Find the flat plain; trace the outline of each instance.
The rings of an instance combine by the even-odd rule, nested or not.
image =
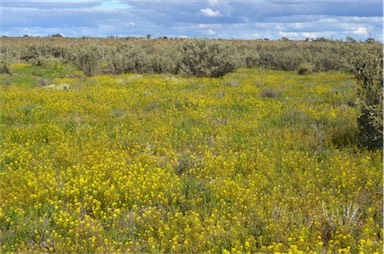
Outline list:
[[[0,100],[1,104],[0,183],[0,252],[101,253],[279,253],[381,253],[383,244],[382,215],[382,151],[369,151],[355,146],[357,123],[356,84],[351,74],[333,72],[298,75],[294,72],[251,69],[240,69],[221,78],[191,78],[162,74],[135,74],[86,76],[61,64],[49,67],[37,67],[26,64],[12,64],[12,77],[2,74]],[[45,77],[50,80],[50,85],[40,86]]]

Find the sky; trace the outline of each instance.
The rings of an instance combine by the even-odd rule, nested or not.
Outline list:
[[[106,37],[110,36],[125,37],[144,37],[151,34],[151,38],[164,37],[187,37],[235,39],[279,39],[283,37],[293,40],[313,39],[322,37],[330,39],[344,40],[349,36],[357,40],[364,41],[370,37],[383,42],[383,0],[229,0],[97,0],[60,0],[56,1],[46,0],[1,0],[0,35],[11,36],[47,36],[59,33],[67,37]]]

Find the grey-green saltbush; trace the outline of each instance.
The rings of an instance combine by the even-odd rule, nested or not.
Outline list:
[[[93,76],[97,74],[99,70],[101,63],[103,54],[101,48],[96,46],[82,46],[84,47],[79,47],[76,51],[74,61],[77,67],[82,71],[83,71],[86,76]]]
[[[148,52],[146,52],[141,44],[137,45],[132,43],[119,47],[113,49],[110,57],[112,57],[111,62],[111,66],[112,72],[116,74],[127,73],[146,73],[150,72],[151,67],[151,63]]]
[[[235,47],[228,43],[218,43],[200,39],[198,40],[190,40],[184,43],[181,47],[181,56],[179,73],[184,76],[211,77],[216,78],[221,77],[230,72],[234,71],[240,64],[240,56]]]

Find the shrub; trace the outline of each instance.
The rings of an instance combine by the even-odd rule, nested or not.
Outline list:
[[[259,66],[260,64],[260,55],[256,48],[254,47],[239,46],[238,49],[241,55],[242,61],[241,66],[244,66],[248,68],[254,68]]]
[[[9,66],[10,65],[6,63],[2,63],[0,67],[0,74],[11,74]]]
[[[312,65],[308,63],[303,63],[305,64],[301,64],[298,69],[298,73],[299,75],[303,75],[312,73],[313,69],[313,66]]]
[[[157,46],[155,53],[151,54],[150,58],[153,72],[158,73],[166,73],[177,74],[178,72],[178,64],[180,61],[180,52],[175,49],[174,50],[174,46],[167,46],[163,45],[165,46]]]
[[[291,49],[278,51],[276,55],[275,54],[274,68],[281,70],[289,71],[293,71],[298,69],[300,64],[303,60],[303,58],[300,51],[295,48]]]
[[[203,76],[216,78],[221,77],[230,72],[234,71],[239,65],[240,61],[240,57],[236,49],[231,44],[217,43],[212,43],[205,40],[191,40],[184,43],[181,48],[180,74],[188,77],[192,76],[203,77]]]
[[[40,79],[35,82],[35,86],[42,87],[47,86],[51,84],[51,81],[48,79]]]
[[[127,73],[146,73],[150,72],[150,60],[147,53],[144,49],[142,44],[138,45],[131,43],[121,47],[113,48],[111,56],[112,57],[111,62],[111,69],[112,73],[118,74]]]
[[[9,51],[9,49],[7,48],[1,48],[0,53],[0,74],[11,74],[10,68],[10,64],[12,63],[14,59]]]
[[[261,91],[261,97],[264,98],[278,98],[280,96],[281,92],[279,91],[269,89],[265,89]]]
[[[83,71],[86,76],[93,76],[97,74],[99,70],[101,64],[102,54],[100,47],[92,46],[86,46],[82,47],[79,47],[75,55],[75,59],[74,61],[77,67],[82,71]]]
[[[43,56],[39,56],[35,58],[30,60],[31,64],[35,66],[55,66],[61,63],[61,60],[59,58],[55,58],[51,56],[47,55]]]
[[[383,67],[383,54],[381,45],[372,43],[370,44],[366,44],[367,46],[359,50],[351,57],[355,72],[356,79],[359,86],[358,95],[358,105],[360,109],[360,115],[358,118],[359,138],[361,145],[362,145],[370,149],[383,147]]]

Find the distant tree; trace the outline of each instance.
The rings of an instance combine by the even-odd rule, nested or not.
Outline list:
[[[281,40],[282,41],[288,41],[290,40],[286,37],[282,37]]]
[[[330,41],[330,40],[324,37],[319,37],[321,38],[317,38],[312,41],[319,42],[326,42]]]
[[[376,42],[374,38],[370,37],[364,42],[368,43],[372,43]]]
[[[357,42],[353,37],[349,36],[346,37],[346,42],[354,43]]]
[[[51,37],[63,37],[63,35],[59,33],[51,35]]]
[[[146,37],[147,39],[151,39],[151,34],[147,34]]]

